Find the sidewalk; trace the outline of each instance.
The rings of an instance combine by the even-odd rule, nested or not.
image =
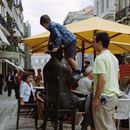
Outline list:
[[[11,97],[9,97],[7,96],[7,92],[6,92],[2,95],[0,95],[0,130],[16,130],[16,120],[17,114],[16,116],[17,110],[17,100],[15,99],[14,92]],[[36,130],[35,127],[34,119],[20,117],[19,128],[19,130]],[[64,124],[64,130],[71,130],[71,126],[68,124]],[[49,123],[48,122],[47,129],[48,130],[53,130],[52,125]],[[76,130],[81,130],[81,126],[76,125]],[[39,121],[39,125],[42,124],[43,121]],[[120,127],[120,130],[129,130],[124,128],[121,129]]]
[[[17,112],[17,98],[16,100],[14,92],[12,89],[12,93],[11,97],[9,97],[7,96],[7,92],[3,92],[2,96],[1,94],[0,97],[0,130],[16,130],[16,126]],[[34,128],[36,127],[34,126],[33,125],[34,119],[27,119],[20,117],[20,123],[19,121],[20,125],[19,124],[20,128],[19,130],[36,130]]]
[[[17,112],[17,100],[15,99],[14,92],[13,92],[11,97],[9,97],[7,96],[7,92],[3,92],[3,95],[0,95],[0,130],[16,130],[16,126]],[[35,124],[34,119],[27,118],[21,117],[20,116],[19,126],[19,130],[36,130],[35,128]],[[64,124],[64,130],[71,130],[71,126],[67,124]],[[47,130],[51,130],[53,129],[51,124],[49,123],[48,122],[47,129]],[[38,122],[39,126],[41,125],[43,121],[39,120]],[[80,126],[76,126],[76,130],[80,130]]]
[[[5,128],[5,126],[9,125],[8,119],[9,121],[10,115],[13,113],[15,106],[16,108],[17,100],[15,99],[14,92],[13,90],[12,93],[11,97],[9,97],[7,96],[7,92],[3,92],[3,95],[0,95],[0,130],[4,130]]]

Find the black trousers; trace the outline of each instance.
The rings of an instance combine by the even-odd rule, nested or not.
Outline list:
[[[11,83],[7,83],[8,96],[11,96],[12,92],[13,84]]]
[[[2,94],[3,82],[0,82],[0,94]]]

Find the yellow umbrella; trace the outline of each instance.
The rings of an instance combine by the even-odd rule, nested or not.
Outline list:
[[[89,43],[91,44],[93,42],[93,38],[95,33],[98,32],[104,31],[108,33],[110,37],[111,43],[109,47],[109,48],[113,53],[117,54],[130,52],[130,31],[130,26],[125,25],[114,22],[100,18],[101,17],[92,17],[92,18],[80,21],[81,22],[78,22],[67,25],[67,28],[73,32],[76,36],[77,38],[82,40],[85,41],[84,44]],[[86,52],[84,53],[93,53],[93,49],[92,48],[86,49],[84,49],[81,47],[82,45],[79,46],[83,49],[80,49]],[[125,44],[128,43],[129,43],[129,44]]]
[[[117,54],[122,53],[126,53],[130,51],[130,26],[124,25],[114,22],[102,19],[103,18],[96,17],[92,17],[92,18],[80,21],[80,22],[73,23],[66,26],[70,31],[74,33],[78,40],[77,45],[77,50],[80,51],[90,54],[91,53],[93,53],[92,45],[93,37],[96,32],[104,31],[108,33],[110,37],[111,41],[109,48],[113,53]],[[49,32],[46,32],[35,36],[24,39],[21,41],[23,42],[29,46],[33,53],[36,52],[40,52],[45,50],[47,46],[48,36],[49,38]]]

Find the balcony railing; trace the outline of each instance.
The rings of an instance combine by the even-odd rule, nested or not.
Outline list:
[[[0,13],[0,23],[4,29],[5,29],[10,33],[11,33],[10,29],[9,29],[11,25],[9,22],[7,23],[4,18],[6,17],[3,17]]]
[[[0,24],[6,29],[7,29],[7,25],[8,27],[7,23],[2,15],[0,13]]]
[[[128,15],[129,15],[130,11],[130,4],[129,6],[123,9],[115,14],[115,21],[119,20],[124,17]]]

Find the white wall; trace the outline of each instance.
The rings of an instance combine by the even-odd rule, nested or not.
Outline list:
[[[107,19],[107,18],[111,20],[112,19],[113,21],[114,15],[114,11],[115,13],[116,5],[115,7],[116,0],[94,0],[94,8],[95,6],[94,14],[103,18]]]

